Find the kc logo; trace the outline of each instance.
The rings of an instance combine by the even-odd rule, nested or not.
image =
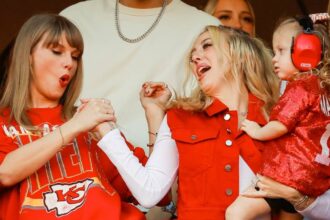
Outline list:
[[[44,202],[48,212],[55,210],[57,216],[65,215],[83,205],[88,190],[93,181],[92,179],[86,179],[86,180],[78,182],[71,184],[55,184],[50,186],[52,191],[50,192],[44,193]]]
[[[327,143],[330,136],[330,124],[327,124],[326,129],[326,130],[323,134],[321,138],[320,143],[322,147],[322,153],[317,155],[315,159],[315,161],[324,165],[329,166],[330,164],[330,155],[329,148]]]

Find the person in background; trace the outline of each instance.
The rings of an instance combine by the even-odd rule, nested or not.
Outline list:
[[[62,16],[49,14],[40,14],[32,17],[26,21],[20,30],[15,42],[3,95],[0,101],[0,184],[1,191],[0,200],[1,215],[6,219],[82,219],[142,220],[146,217],[137,209],[129,203],[122,202],[122,199],[129,199],[131,196],[115,167],[98,147],[88,131],[100,123],[114,119],[113,110],[110,104],[104,100],[93,99],[77,112],[74,104],[79,95],[82,84],[82,54],[84,49],[82,36],[76,26]],[[144,154],[138,156],[144,164],[146,160]]]
[[[157,203],[166,193],[178,174],[178,220],[185,220],[209,219],[214,220],[224,219],[226,209],[235,199],[250,183],[254,176],[254,172],[259,168],[261,160],[260,145],[238,130],[242,121],[246,118],[265,123],[271,107],[276,101],[279,86],[277,77],[272,73],[271,54],[259,40],[237,30],[221,26],[208,26],[199,36],[190,50],[189,57],[190,69],[186,86],[191,89],[191,84],[195,85],[193,92],[186,96],[179,97],[173,100],[170,109],[165,113],[163,106],[166,102],[169,93],[166,87],[151,83],[144,84],[140,95],[149,126],[149,132],[152,136],[149,144],[154,146],[154,150],[145,166],[140,165],[136,158],[130,154],[124,140],[120,136],[120,131],[106,123],[101,123],[99,128],[102,138],[98,144],[116,166],[137,200],[145,206],[150,207]],[[272,76],[272,80],[265,78],[265,72]],[[243,57],[247,62],[241,62]]]
[[[151,1],[131,0],[94,0],[92,1],[82,1],[63,10],[60,14],[72,21],[80,30],[83,36],[86,50],[84,54],[84,65],[85,79],[81,97],[93,97],[110,99],[117,112],[116,116],[119,124],[127,137],[134,145],[146,147],[148,140],[148,134],[142,135],[140,131],[147,131],[147,125],[144,119],[144,112],[140,105],[138,96],[141,84],[147,81],[163,81],[176,90],[180,90],[181,82],[184,76],[184,58],[194,39],[206,25],[218,25],[219,21],[213,17],[179,0],[155,0]]]
[[[227,210],[226,219],[254,219],[272,210],[280,211],[280,219],[301,219],[300,215],[295,214],[298,210],[302,210],[312,196],[312,202],[317,197],[325,193],[330,187],[330,158],[327,154],[328,148],[327,140],[329,131],[330,119],[330,83],[330,63],[328,51],[329,45],[329,39],[328,32],[323,25],[315,24],[313,28],[322,43],[319,47],[325,49],[323,58],[315,69],[307,69],[305,64],[303,69],[293,60],[298,58],[292,55],[292,39],[297,39],[299,34],[303,33],[303,28],[299,23],[312,23],[312,19],[308,17],[300,20],[293,18],[283,20],[275,30],[273,37],[273,46],[275,54],[273,60],[275,72],[282,79],[290,81],[287,88],[277,104],[272,110],[270,122],[261,127],[256,122],[245,120],[242,124],[242,130],[249,134],[252,138],[263,141],[274,140],[265,143],[265,148],[263,156],[264,162],[260,171],[261,174],[299,190],[302,195],[298,200],[268,199],[257,199],[240,196]],[[248,190],[257,191],[261,188],[258,180],[254,188]],[[314,52],[314,57],[319,55]]]
[[[251,36],[255,36],[255,16],[254,11],[252,6],[248,0],[209,0],[204,10],[206,12],[214,16],[219,19],[222,25],[242,30],[246,32]]]

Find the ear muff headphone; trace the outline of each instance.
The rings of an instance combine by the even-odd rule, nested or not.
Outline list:
[[[298,20],[299,23],[304,29],[303,33],[299,34],[299,35],[292,39],[291,54],[292,61],[295,67],[300,71],[307,71],[312,69],[316,67],[322,59],[323,54],[323,50],[324,40],[321,41],[320,37],[313,30],[313,23],[311,19],[306,17]]]

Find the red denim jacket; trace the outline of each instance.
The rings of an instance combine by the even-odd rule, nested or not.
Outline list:
[[[218,100],[215,100],[204,112],[192,112],[179,109],[173,109],[168,111],[168,124],[172,133],[172,138],[176,140],[179,154],[178,207],[178,220],[201,220],[201,219],[214,220],[224,219],[226,208],[237,198],[239,191],[239,156],[240,154],[255,173],[259,169],[261,162],[260,144],[255,142],[246,134],[238,130],[237,111],[229,111],[228,107]],[[262,124],[266,123],[261,112],[262,102],[252,95],[249,96],[248,118]]]

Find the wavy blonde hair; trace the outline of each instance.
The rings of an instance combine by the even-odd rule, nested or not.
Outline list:
[[[216,7],[219,1],[222,1],[220,0],[209,0],[206,5],[204,9],[205,12],[211,15],[214,15]],[[250,13],[251,13],[253,20],[253,36],[255,36],[256,28],[256,20],[254,10],[249,0],[241,0],[245,2],[248,8]]]
[[[32,76],[30,56],[34,48],[45,35],[44,47],[47,47],[58,44],[63,34],[71,47],[77,48],[80,53],[76,73],[70,82],[61,98],[59,103],[63,105],[62,115],[64,120],[73,117],[74,108],[74,104],[80,93],[82,85],[82,62],[81,58],[84,48],[83,39],[77,27],[67,19],[59,15],[51,14],[39,14],[32,17],[26,21],[18,33],[13,50],[11,63],[9,67],[8,74],[4,90],[4,93],[0,101],[0,108],[10,108],[11,112],[10,116],[10,120],[15,120],[22,126],[32,129],[31,123],[26,113],[31,96],[29,88]]]
[[[229,28],[213,26],[207,26],[204,32],[208,32],[210,36],[217,53],[219,61],[224,60],[229,60],[230,70],[225,75],[226,80],[234,81],[236,84],[237,90],[241,92],[240,86],[244,84],[248,90],[248,91],[264,102],[263,110],[268,115],[272,107],[277,101],[279,94],[279,80],[273,72],[271,51],[265,47],[261,40],[249,36],[236,30]],[[170,106],[192,111],[201,111],[205,109],[213,98],[208,96],[207,96],[198,85],[198,84],[190,69],[186,76],[184,83],[185,92],[194,85],[195,87],[192,92],[188,97],[187,93],[182,95],[172,102]],[[190,66],[190,52],[186,62]],[[229,47],[223,47],[223,43],[227,44]]]

